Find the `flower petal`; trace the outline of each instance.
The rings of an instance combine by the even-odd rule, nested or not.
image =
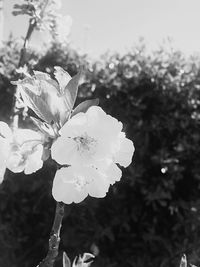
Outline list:
[[[116,181],[120,181],[120,180],[122,176],[122,171],[118,168],[116,164],[112,163],[108,168],[106,171],[106,174],[108,179],[110,183],[111,184],[113,185]]]
[[[55,69],[54,74],[55,77],[58,82],[60,87],[61,93],[65,93],[64,92],[66,86],[72,78],[69,74],[68,72],[67,72],[62,68],[58,66],[55,66],[54,69]]]
[[[102,198],[105,197],[107,192],[108,192],[110,184],[106,177],[104,173],[100,172],[97,170],[90,170],[92,179],[90,183],[88,185],[88,192],[90,196],[98,198]]]
[[[7,160],[7,161],[6,165],[8,169],[15,173],[19,173],[23,171],[25,167],[26,162],[25,161],[22,156],[19,152],[15,152],[11,151],[11,152]]]
[[[8,139],[12,138],[12,132],[8,125],[6,125],[8,124],[2,121],[0,121],[0,137],[4,137],[4,138]]]
[[[32,154],[28,155],[25,166],[24,171],[25,174],[29,174],[33,173],[42,168],[43,164],[42,158],[43,152],[43,147],[40,143],[40,145],[37,145],[37,146],[33,152]]]
[[[109,141],[113,139],[115,135],[116,137],[122,129],[122,123],[120,122],[115,118],[105,113],[100,107],[96,106],[91,106],[86,113],[88,122],[88,126],[89,130],[93,132],[96,136],[101,138],[102,136],[106,136]]]
[[[120,141],[120,146],[119,150],[114,156],[114,162],[119,163],[121,166],[126,167],[130,165],[132,161],[133,154],[135,150],[133,143],[131,140],[125,137],[122,137]]]
[[[6,165],[1,164],[0,169],[0,182],[1,184],[4,178],[4,176],[6,169]]]
[[[5,164],[7,158],[9,154],[9,142],[8,144],[7,139],[3,138],[0,137],[0,164]]]
[[[82,201],[86,198],[88,194],[84,186],[82,189],[76,186],[76,173],[72,167],[67,167],[69,168],[62,168],[56,172],[56,174],[53,183],[52,194],[55,200],[59,202],[60,201],[64,202],[66,204],[70,204],[73,202],[78,203]]]
[[[54,142],[51,149],[52,157],[55,160],[60,164],[62,165],[67,164],[71,165],[70,164],[76,161],[74,158],[75,157],[76,157],[77,152],[76,154],[77,147],[76,143],[73,139],[69,138],[64,138],[60,137]]]
[[[43,139],[43,135],[40,132],[34,131],[30,129],[18,129],[14,132],[13,137],[13,141],[19,145],[20,146],[26,143],[26,147],[29,143],[31,147],[32,143],[27,141],[41,141],[41,143]]]
[[[65,124],[60,131],[61,137],[61,138],[72,137],[76,137],[81,133],[83,133],[86,129],[85,124],[86,126],[87,120],[85,113],[81,112],[79,113],[73,117],[67,122]]]

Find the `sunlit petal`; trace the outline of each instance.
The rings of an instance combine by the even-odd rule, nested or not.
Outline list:
[[[112,163],[108,168],[106,171],[107,179],[109,180],[110,184],[114,184],[116,181],[120,181],[122,175],[122,171],[118,168],[116,164]]]
[[[6,123],[2,121],[0,121],[0,137],[5,137],[3,138],[10,139],[12,136],[12,132],[8,125]]]
[[[77,146],[76,142],[71,138],[62,139],[58,138],[54,144],[53,143],[51,150],[53,160],[54,158],[59,164],[63,165],[66,164],[70,164],[74,162],[75,161]]]
[[[43,146],[41,144],[36,146],[32,154],[28,155],[26,162],[25,169],[24,167],[24,172],[25,174],[29,174],[33,173],[42,168],[43,164],[42,158],[43,152]]]
[[[118,150],[114,156],[114,160],[115,162],[120,164],[121,166],[126,167],[130,165],[132,161],[133,154],[135,149],[133,143],[130,139],[123,137],[125,138],[121,138],[120,143],[120,147],[119,152]]]
[[[55,200],[64,202],[66,204],[70,204],[73,202],[78,203],[82,201],[86,198],[88,194],[85,188],[81,188],[81,185],[77,184],[77,173],[70,167],[66,168],[63,168],[57,171],[57,172],[54,179],[52,191],[52,194]]]

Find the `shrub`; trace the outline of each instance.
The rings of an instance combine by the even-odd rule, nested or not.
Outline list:
[[[162,48],[151,55],[146,53],[145,48],[141,46],[122,56],[116,54],[106,55],[100,60],[96,62],[89,60],[87,56],[81,56],[69,47],[67,51],[62,51],[59,46],[55,45],[36,63],[35,69],[52,72],[53,66],[59,65],[67,70],[72,75],[76,73],[80,65],[84,65],[86,70],[84,81],[79,90],[79,101],[89,97],[93,98],[100,97],[100,104],[104,110],[125,123],[127,136],[134,141],[136,151],[132,165],[125,171],[121,182],[113,186],[105,199],[87,199],[79,205],[67,206],[62,230],[60,250],[65,250],[71,258],[81,252],[88,251],[99,254],[94,266],[139,266],[177,266],[183,253],[188,254],[189,262],[198,265],[200,260],[198,256],[199,238],[199,210],[200,206],[199,193],[200,167],[199,163],[200,147],[199,119],[200,103],[199,99],[200,89],[200,58],[185,58],[179,51],[168,51]],[[52,224],[52,215],[55,207],[50,193],[54,167],[47,164],[44,169],[31,176],[25,177],[21,174],[15,176],[7,171],[7,178],[1,186],[0,200],[1,226],[0,245],[5,253],[6,263],[2,256],[2,266],[18,266],[27,267],[36,265],[45,254],[49,232]],[[2,119],[11,109],[11,89],[8,80],[13,78],[13,69],[8,60],[6,65],[1,66],[7,70],[2,77],[0,88],[4,95],[5,102],[1,102],[1,113]],[[0,56],[1,63],[6,55],[9,59],[10,54],[2,49]],[[17,50],[12,52],[17,57]]]

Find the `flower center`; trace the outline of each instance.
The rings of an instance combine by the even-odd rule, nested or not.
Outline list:
[[[75,184],[75,186],[78,191],[84,190],[83,189],[88,183],[85,179],[85,178],[79,175],[76,177]]]
[[[81,154],[85,153],[91,155],[93,155],[95,153],[95,149],[97,144],[97,140],[96,140],[93,138],[87,135],[87,133],[85,133],[82,135],[74,138],[75,142],[76,140],[77,145],[77,149]]]

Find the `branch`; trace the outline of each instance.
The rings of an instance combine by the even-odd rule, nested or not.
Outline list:
[[[47,255],[37,267],[53,267],[55,260],[58,254],[58,250],[60,241],[60,231],[64,214],[64,206],[65,204],[61,202],[57,202],[54,221],[52,228],[50,237],[49,242],[49,249]]]
[[[21,50],[19,62],[18,67],[19,68],[24,66],[26,62],[27,53],[27,49],[29,41],[36,25],[36,20],[33,18],[32,17],[29,21],[29,25],[26,36],[24,42],[23,47]],[[14,96],[14,100],[13,115],[13,121],[12,125],[13,129],[19,128],[18,127],[18,123],[20,110],[19,103],[18,98],[19,100],[19,92],[17,88],[16,89]]]
[[[28,44],[35,27],[37,23],[36,24],[36,20],[35,18],[31,18],[29,21],[29,25],[26,36],[24,41],[23,48],[21,50],[20,58],[18,66],[18,68],[23,67],[26,62],[26,55]]]

